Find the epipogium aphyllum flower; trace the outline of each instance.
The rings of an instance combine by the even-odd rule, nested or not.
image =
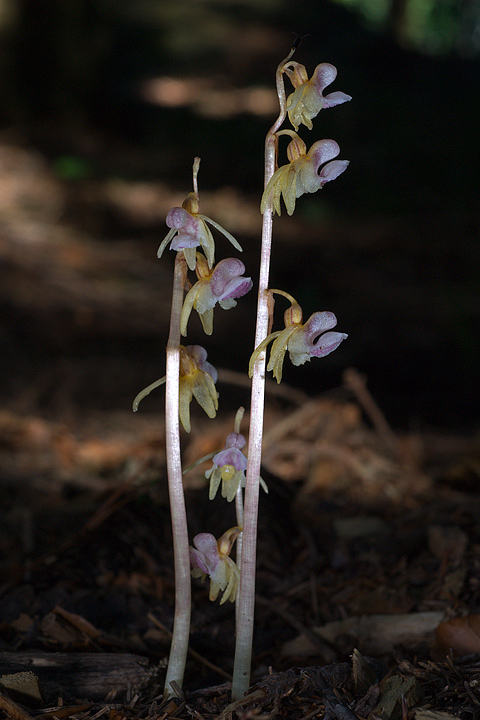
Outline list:
[[[313,357],[324,357],[334,351],[348,335],[344,333],[330,332],[337,324],[336,316],[332,312],[324,311],[313,313],[305,324],[302,324],[303,313],[301,308],[291,295],[285,292],[273,289],[268,291],[271,295],[275,293],[286,297],[291,303],[291,307],[284,312],[285,329],[272,333],[260,343],[251,356],[249,374],[251,375],[258,356],[273,342],[270,355],[267,371],[273,371],[273,375],[279,384],[281,381],[284,357],[288,349],[291,362],[297,366],[302,365]]]
[[[209,499],[214,500],[220,483],[222,483],[222,495],[229,503],[235,498],[238,488],[244,486],[245,482],[245,472],[247,468],[247,457],[240,451],[245,447],[246,443],[245,437],[241,433],[233,432],[227,436],[224,448],[213,457],[213,464],[211,468],[205,472],[205,477],[210,480],[209,491]]]
[[[206,360],[207,356],[206,350],[198,345],[180,346],[179,397],[179,412],[180,420],[186,432],[190,432],[191,428],[190,417],[190,404],[193,396],[210,419],[215,417],[218,406],[218,396],[215,386],[218,376],[216,369]],[[165,383],[166,375],[147,387],[138,394],[133,403],[133,410],[137,412],[140,401],[154,389]]]
[[[214,418],[218,407],[218,396],[215,386],[218,376],[216,369],[206,360],[207,352],[203,347],[196,345],[184,347],[180,345],[180,386],[179,409],[180,419],[185,430],[190,433],[190,404],[193,396],[209,418]]]
[[[238,251],[242,252],[242,248],[233,236],[215,221],[199,213],[199,200],[197,192],[193,192],[188,195],[181,207],[172,208],[167,215],[166,222],[167,226],[171,228],[159,247],[157,255],[160,259],[167,245],[171,242],[170,249],[176,251],[183,250],[190,270],[194,270],[196,262],[196,248],[201,246],[205,254],[209,267],[213,266],[215,254],[215,246],[213,237],[207,223],[213,226],[225,236]]]
[[[224,448],[212,457],[213,466],[205,472],[205,477],[210,480],[209,491],[209,499],[213,500],[221,483],[222,483],[222,489],[221,494],[230,503],[235,497],[239,487],[245,487],[245,472],[247,468],[247,457],[240,451],[246,446],[246,439],[240,432],[232,432],[227,436]],[[268,493],[268,488],[262,478],[259,478],[264,491]]]
[[[282,194],[288,215],[292,215],[294,211],[296,200],[305,193],[313,193],[322,188],[326,183],[335,179],[347,168],[349,161],[333,159],[340,153],[340,148],[334,140],[326,139],[315,142],[307,153],[305,144],[293,130],[280,131],[277,135],[287,134],[293,137],[287,148],[288,164],[281,167],[276,171],[268,183],[263,194],[261,204],[261,212],[264,213],[270,199],[277,214],[281,214],[280,198]],[[320,165],[323,165],[322,169],[318,172]]]
[[[316,117],[322,108],[329,108],[351,100],[351,96],[339,91],[323,96],[323,90],[334,81],[337,75],[337,69],[329,63],[322,63],[316,67],[310,81],[305,66],[290,60],[284,67],[284,71],[291,80],[295,90],[287,99],[288,118],[297,132],[300,124],[304,124],[308,129],[312,129],[312,119]]]
[[[239,577],[239,571],[236,564],[229,556],[234,543],[241,532],[241,528],[236,526],[224,533],[217,541],[211,533],[201,533],[195,536],[193,540],[195,547],[190,549],[191,573],[193,577],[204,579],[208,576],[210,580],[209,598],[214,602],[221,590],[223,594],[220,605],[228,600],[235,601]]]
[[[213,331],[213,312],[216,302],[224,309],[230,309],[236,306],[236,299],[246,294],[253,286],[251,278],[241,276],[245,270],[245,266],[241,261],[235,258],[228,258],[221,261],[212,269],[204,256],[197,252],[196,272],[198,280],[188,293],[184,301],[181,318],[181,332],[184,337],[187,333],[187,323],[193,308],[198,312],[206,335],[211,335]]]

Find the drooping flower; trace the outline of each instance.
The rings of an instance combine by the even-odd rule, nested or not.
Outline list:
[[[273,342],[267,367],[267,371],[273,371],[273,375],[279,384],[282,377],[283,363],[285,354],[288,350],[290,359],[295,366],[302,365],[313,357],[324,357],[335,350],[348,335],[344,333],[334,332],[328,332],[337,325],[337,319],[333,312],[325,311],[313,313],[305,324],[302,324],[302,311],[300,307],[292,297],[283,291],[271,290],[270,293],[277,293],[287,297],[293,305],[284,313],[285,326],[283,330],[272,333],[254,350],[250,360],[249,375],[252,375],[254,365],[259,356],[267,347],[269,343]]]
[[[180,420],[186,432],[190,432],[191,427],[190,420],[190,404],[193,396],[210,418],[215,417],[218,406],[218,396],[215,386],[218,375],[216,370],[210,363],[206,361],[207,353],[203,347],[195,345],[185,347],[180,345],[179,397],[179,414]],[[133,410],[136,412],[142,399],[148,395],[153,390],[166,382],[166,375],[148,386],[137,395],[133,403]]]
[[[285,70],[295,88],[294,92],[287,98],[287,108],[290,121],[297,132],[300,124],[304,124],[308,129],[312,129],[312,119],[316,117],[322,108],[329,108],[351,100],[351,96],[339,91],[323,96],[324,89],[333,82],[337,75],[337,69],[329,63],[323,63],[317,66],[310,80],[304,66],[294,62],[289,62]]]
[[[246,444],[245,436],[239,433],[233,432],[227,436],[224,449],[218,453],[213,458],[213,464],[212,468],[205,472],[205,477],[210,480],[209,499],[213,500],[217,492],[220,482],[222,482],[222,495],[228,502],[232,501],[235,497],[238,487],[245,485],[245,472],[247,468],[247,459],[241,450]]]
[[[276,214],[281,215],[280,197],[283,196],[288,215],[292,215],[295,208],[296,199],[305,193],[313,193],[323,188],[324,184],[337,178],[348,166],[349,161],[333,160],[340,153],[340,148],[334,140],[326,139],[315,142],[307,153],[305,143],[292,131],[288,131],[295,136],[287,148],[287,155],[290,162],[277,170],[271,178],[264,191],[261,203],[261,213],[265,212],[270,197]],[[321,172],[317,171],[322,164]]]
[[[190,270],[194,270],[196,262],[196,247],[201,246],[205,253],[210,268],[214,264],[215,246],[212,234],[207,222],[221,232],[233,245],[241,253],[242,248],[233,236],[221,226],[209,218],[199,213],[199,202],[197,193],[189,193],[181,208],[176,206],[170,210],[166,219],[167,226],[171,228],[158,249],[157,256],[161,257],[167,245],[171,242],[170,248],[176,251],[183,250]]]
[[[239,432],[241,419],[245,408],[240,408],[235,421],[235,431],[227,436],[223,450],[213,456],[213,466],[205,472],[205,478],[210,479],[209,494],[209,499],[214,500],[221,481],[222,485],[221,495],[229,502],[234,499],[239,487],[245,487],[246,481],[247,458],[241,451],[246,445],[245,437]],[[259,476],[259,482],[264,491],[268,494],[268,488],[263,478]]]
[[[179,410],[180,420],[186,432],[190,432],[191,427],[190,420],[190,404],[193,396],[209,418],[215,417],[218,406],[218,396],[215,386],[218,376],[216,369],[206,360],[207,352],[202,346],[194,345],[185,347],[180,345],[180,379]]]
[[[220,605],[229,600],[234,603],[240,575],[236,564],[229,556],[235,540],[241,532],[241,528],[237,526],[227,531],[217,541],[211,533],[201,533],[196,535],[193,540],[195,547],[190,549],[191,573],[193,577],[204,579],[208,576],[210,580],[209,599],[215,601],[219,592],[223,591]]]
[[[199,314],[205,333],[210,336],[213,331],[213,314],[214,306],[218,302],[223,309],[230,309],[236,305],[236,299],[246,294],[253,286],[251,278],[243,277],[241,273],[245,272],[245,265],[238,259],[230,258],[220,261],[213,269],[209,268],[206,258],[197,252],[196,272],[198,280],[188,293],[184,301],[181,318],[181,332],[184,337],[187,333],[187,323],[193,307]]]

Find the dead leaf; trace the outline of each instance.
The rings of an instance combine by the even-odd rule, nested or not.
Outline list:
[[[81,647],[88,644],[88,639],[74,627],[60,619],[52,612],[44,616],[39,625],[39,629],[45,639],[49,644],[60,645],[63,647]]]
[[[27,713],[22,707],[9,698],[0,693],[0,709],[6,713],[8,718],[12,720],[32,720],[32,716]]]
[[[453,715],[450,713],[436,710],[424,709],[416,709],[415,714],[415,720],[458,720],[458,715]]]
[[[377,705],[370,714],[368,718],[380,718],[383,720],[399,720],[402,716],[402,701],[406,702],[407,708],[412,708],[420,699],[422,696],[420,685],[414,677],[405,678],[399,675],[393,675],[384,679],[380,684],[380,698]]]
[[[96,639],[101,635],[100,631],[84,618],[82,616],[70,612],[57,605],[54,608],[52,612],[61,617],[69,623],[81,633],[85,634],[88,638]]]
[[[40,715],[37,715],[35,720],[61,720],[75,714],[78,714],[90,709],[91,705],[90,703],[88,704],[77,705],[65,707],[60,707],[54,710],[46,712]]]
[[[480,652],[480,614],[471,614],[464,617],[457,617],[445,622],[440,623],[436,630],[435,637],[435,641],[431,651],[432,658],[439,661],[444,660],[452,650],[454,658]]]
[[[334,643],[340,636],[350,636],[354,642],[352,644],[359,648],[361,652],[374,655],[392,651],[399,647],[414,649],[422,647],[429,638],[433,638],[434,631],[444,617],[442,612],[433,611],[429,612],[390,614],[367,615],[351,617],[340,621],[334,621],[320,627],[315,627],[314,631],[327,642]]]
[[[25,613],[21,613],[18,617],[10,623],[10,627],[17,631],[21,633],[25,633],[29,632],[32,628],[35,622],[33,618],[29,615]]]
[[[373,655],[383,654],[394,651],[400,647],[411,650],[420,649],[433,640],[435,630],[445,615],[441,612],[434,611],[430,612],[366,615],[350,617],[343,620],[330,622],[322,626],[314,627],[313,631],[328,643],[334,645],[341,644],[343,651],[348,652],[349,648],[358,647],[362,653]],[[302,656],[315,654],[313,643],[302,634],[282,645],[282,656]]]

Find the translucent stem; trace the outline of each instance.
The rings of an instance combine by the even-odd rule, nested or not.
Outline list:
[[[178,687],[182,686],[189,639],[191,604],[191,592],[189,546],[187,522],[182,477],[182,471],[180,447],[179,406],[180,336],[180,320],[186,275],[186,264],[183,252],[177,253],[175,263],[169,338],[167,346],[166,367],[166,443],[168,482],[172,524],[175,574],[175,611],[173,632],[169,660],[166,676],[164,694],[168,696],[175,694],[170,683],[174,682]]]
[[[252,376],[251,410],[250,417],[248,464],[246,479],[242,550],[241,575],[237,609],[237,633],[232,688],[232,702],[242,698],[249,688],[253,637],[255,592],[255,576],[259,485],[263,428],[265,381],[265,351],[259,355],[255,363]],[[268,308],[268,290],[273,220],[272,204],[270,199],[263,215],[261,257],[259,281],[255,348],[267,337],[269,317]],[[268,184],[276,169],[277,143],[276,133],[286,117],[286,102],[282,73],[285,64],[293,54],[294,49],[278,67],[276,77],[277,90],[280,106],[279,116],[267,135],[265,145],[265,165],[264,186]]]
[[[243,490],[241,486],[239,486],[235,497],[236,517],[237,526],[243,529],[238,536],[236,542],[236,564],[239,569],[241,567],[242,557],[243,533],[244,512],[243,511]],[[239,592],[238,589],[235,601],[235,618],[236,628],[238,627],[239,619]]]

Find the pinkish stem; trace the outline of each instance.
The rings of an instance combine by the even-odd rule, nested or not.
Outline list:
[[[249,687],[254,623],[255,579],[258,506],[263,426],[265,383],[265,353],[262,353],[255,364],[252,376],[252,383],[248,461],[246,477],[240,588],[237,603],[237,633],[232,688],[232,701],[242,698]],[[271,199],[263,215],[261,258],[259,281],[255,348],[267,337],[269,320],[267,291],[269,282],[269,275],[273,221],[272,202]],[[267,135],[265,145],[265,162],[264,185],[268,184],[276,169],[277,143],[276,133],[286,117],[286,103],[284,86],[282,76],[283,67],[293,54],[293,49],[288,57],[279,64],[276,75],[276,81],[281,113]]]
[[[180,320],[186,275],[186,263],[182,250],[177,254],[175,262],[170,327],[166,359],[166,406],[165,410],[167,467],[173,538],[175,575],[175,609],[173,633],[164,691],[167,697],[174,694],[171,683],[175,682],[178,687],[182,686],[189,640],[191,604],[191,591],[189,545],[187,522],[184,496],[180,447],[179,406],[180,336]]]

